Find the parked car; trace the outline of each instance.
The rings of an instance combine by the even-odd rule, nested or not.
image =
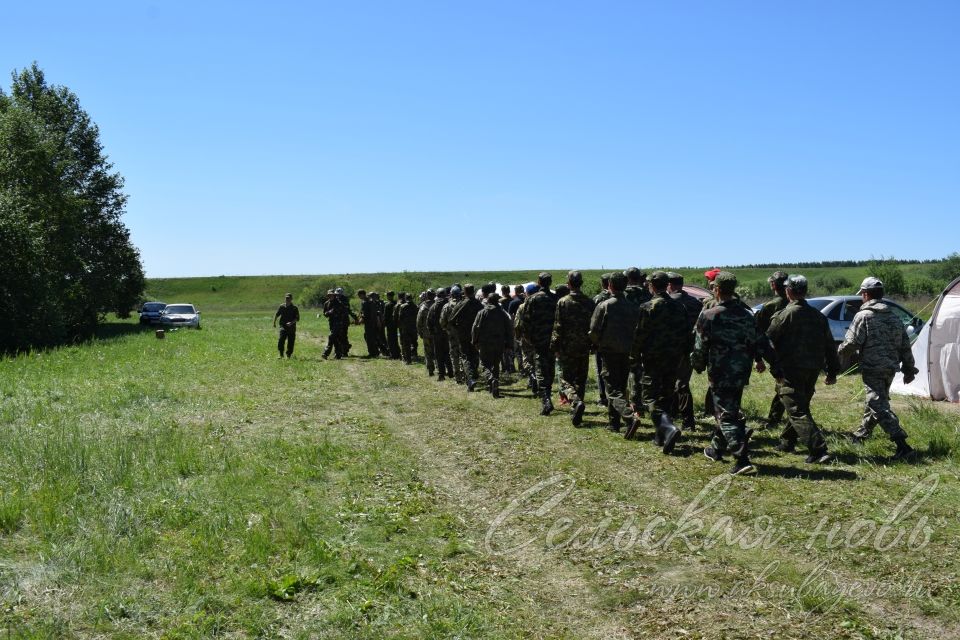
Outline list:
[[[168,304],[163,311],[160,319],[160,323],[171,328],[182,327],[192,327],[197,329],[201,329],[200,317],[200,313],[192,304],[182,303]]]
[[[144,303],[139,312],[139,320],[140,324],[154,324],[160,322],[161,313],[167,305],[164,302],[156,301]]]

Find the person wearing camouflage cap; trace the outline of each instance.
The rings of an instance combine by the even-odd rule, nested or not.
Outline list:
[[[449,356],[455,382],[459,384],[465,384],[461,349],[458,335],[454,326],[449,323],[453,311],[462,300],[463,296],[461,287],[455,285],[450,288],[450,300],[442,307],[439,319],[440,326],[447,334],[447,342],[449,350]]]
[[[500,378],[500,371],[504,349],[513,342],[513,325],[509,316],[502,308],[499,303],[499,295],[495,291],[488,294],[482,308],[475,317],[471,330],[471,340],[474,346],[478,350],[480,367],[487,383],[489,391],[494,398],[500,398],[499,386]]]
[[[418,307],[416,323],[417,330],[417,334],[423,344],[425,365],[429,376],[433,376],[435,372],[435,360],[434,347],[431,335],[427,326],[427,320],[429,312],[433,305],[436,297],[435,291],[431,288],[426,290],[424,295],[424,299]]]
[[[860,427],[849,436],[852,443],[861,444],[871,436],[878,422],[896,446],[896,450],[893,457],[894,461],[905,460],[912,456],[914,450],[905,442],[908,436],[889,404],[889,390],[896,372],[901,370],[905,384],[912,382],[918,372],[912,353],[910,339],[902,322],[887,304],[883,303],[884,283],[876,277],[867,277],[862,283],[859,291],[862,301],[862,305],[847,330],[844,340],[839,348],[839,355],[848,357],[859,353],[860,370],[865,392],[865,403],[863,416]]]
[[[670,416],[680,363],[688,354],[686,348],[688,344],[686,311],[682,304],[670,297],[667,292],[668,276],[664,271],[654,271],[647,282],[651,299],[641,305],[631,351],[631,360],[640,365],[642,400],[652,419],[655,432],[653,442],[666,454],[671,453],[680,436],[680,431],[674,424]],[[631,439],[636,429],[637,421],[625,434],[625,438]]]
[[[418,307],[410,293],[401,293],[401,300],[397,309],[397,321],[403,361],[407,365],[411,365],[416,357],[417,333],[417,323]]]
[[[676,390],[671,415],[682,417],[682,426],[684,430],[690,430],[695,428],[694,404],[690,386],[690,381],[692,374],[689,357],[694,345],[694,330],[697,320],[702,309],[702,303],[683,289],[684,279],[681,274],[674,272],[668,272],[668,294],[675,300],[682,304],[686,312],[685,342],[684,351],[685,356],[681,359],[677,374]]]
[[[623,271],[628,283],[624,293],[627,300],[633,303],[638,312],[643,304],[651,299],[646,283],[647,274],[643,271],[636,267],[631,267]],[[632,360],[631,365],[629,389],[630,393],[630,402],[637,414],[643,417],[647,411],[642,399],[642,383],[643,369],[641,360]]]
[[[322,358],[327,359],[333,351],[337,360],[346,356],[349,350],[349,343],[347,339],[347,333],[351,317],[356,318],[350,309],[348,300],[340,288],[327,291],[327,296],[322,309],[323,316],[327,318],[329,330],[328,341],[322,353]]]
[[[357,290],[357,296],[360,300],[359,322],[364,326],[364,338],[367,348],[367,358],[376,358],[379,354],[379,335],[380,331],[379,320],[379,309],[374,298],[368,295],[364,289]]]
[[[434,353],[434,358],[438,376],[438,381],[444,381],[447,377],[454,378],[454,372],[450,354],[448,331],[441,326],[440,321],[443,311],[449,305],[448,298],[448,291],[444,288],[437,288],[435,300],[427,315],[427,329],[430,334]]]
[[[387,346],[387,352],[391,359],[400,359],[401,355],[398,334],[396,319],[396,310],[397,308],[396,293],[392,290],[386,292],[387,301],[384,306],[384,324],[386,332]]]
[[[624,292],[627,282],[626,276],[621,273],[613,273],[610,278],[609,287],[611,297],[597,305],[591,318],[590,337],[593,344],[602,357],[602,369],[599,373],[604,379],[608,402],[607,407],[609,421],[607,428],[617,433],[621,427],[621,419],[626,419],[628,431],[634,427],[637,418],[627,399],[627,385],[630,372],[630,354],[633,343],[638,316],[638,312],[634,304],[625,298]]]
[[[466,284],[463,288],[462,299],[455,306],[452,311],[448,322],[456,332],[460,350],[463,373],[468,393],[472,392],[475,388],[479,364],[479,353],[472,341],[472,327],[477,314],[482,310],[483,304],[476,297],[475,287],[471,284]]]
[[[548,415],[553,411],[552,390],[556,367],[555,355],[550,348],[550,343],[557,303],[555,293],[550,290],[552,275],[543,271],[538,277],[539,291],[528,297],[522,308],[520,327],[521,334],[533,348],[533,360],[537,389],[541,398],[541,415]]]
[[[599,396],[597,405],[602,406],[607,406],[607,397],[603,378],[600,374],[602,367],[602,356],[598,350],[595,354],[595,360],[596,376]],[[609,284],[612,273],[603,273],[600,278],[601,289],[599,293],[593,297],[594,308],[612,296],[609,290]]]
[[[748,383],[755,354],[760,351],[770,363],[776,377],[780,377],[775,354],[768,348],[766,338],[758,335],[753,315],[733,297],[738,282],[733,273],[722,271],[714,279],[718,304],[701,312],[697,322],[695,347],[691,355],[691,364],[698,373],[707,370],[717,413],[718,422],[711,445],[704,450],[704,455],[714,461],[722,461],[723,454],[730,450],[736,458],[729,472],[734,475],[748,474],[756,471],[749,458],[749,448],[745,420],[740,408],[743,390]]]
[[[583,277],[579,271],[569,271],[567,281],[570,292],[558,300],[550,342],[550,349],[556,356],[561,368],[560,389],[570,403],[572,424],[576,427],[581,425],[585,409],[584,396],[589,371],[590,353],[592,346],[589,336],[590,322],[594,308],[593,300],[581,292]]]
[[[788,301],[785,289],[785,283],[788,277],[786,272],[779,270],[767,278],[771,291],[775,294],[773,298],[765,302],[755,314],[758,333],[766,333],[775,314],[782,310],[788,305]],[[781,399],[780,388],[778,383],[771,401],[767,419],[767,427],[774,427],[783,419],[785,409]]]
[[[801,275],[792,275],[784,279],[784,291],[788,298],[788,305],[773,316],[766,332],[776,353],[782,374],[777,381],[777,388],[786,411],[787,423],[777,449],[783,452],[793,451],[798,440],[804,443],[809,451],[806,463],[826,463],[829,459],[826,442],[812,415],[810,407],[819,373],[826,368],[826,385],[834,384],[840,368],[833,336],[826,317],[806,302],[808,287],[807,279]]]

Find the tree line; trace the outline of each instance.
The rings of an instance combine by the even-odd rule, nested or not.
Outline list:
[[[101,146],[98,127],[81,107],[77,96],[66,87],[49,84],[37,63],[13,75],[9,94],[0,87],[0,308],[0,352],[15,352],[65,343],[93,335],[99,320],[110,311],[127,318],[141,298],[145,283],[140,257],[121,218],[127,202],[121,175],[114,171]]]

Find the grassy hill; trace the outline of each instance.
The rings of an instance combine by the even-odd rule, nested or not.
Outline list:
[[[270,276],[229,276],[186,278],[149,279],[146,294],[148,300],[192,302],[205,311],[270,311],[281,303],[284,292],[293,292],[297,304],[304,305],[319,293],[341,285],[349,295],[361,288],[382,293],[388,290],[418,292],[430,287],[448,286],[456,282],[480,284],[490,281],[509,284],[527,283],[536,279],[538,271],[423,272]],[[780,266],[784,271],[806,274],[811,284],[811,296],[854,293],[862,279],[872,273],[870,265],[858,266],[810,267]],[[908,291],[909,295],[899,295],[919,310],[946,281],[937,271],[943,267],[938,263],[906,263],[896,265],[907,285],[924,283],[923,290]],[[775,269],[768,267],[727,267],[739,277],[742,296],[749,301],[768,298],[769,291],[766,279]],[[704,285],[703,273],[708,267],[643,267],[649,272],[659,268],[677,271],[691,284]],[[586,293],[599,291],[600,269],[583,269]],[[564,281],[568,268],[546,269],[553,274],[555,285]]]

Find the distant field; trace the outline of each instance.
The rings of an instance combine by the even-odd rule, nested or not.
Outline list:
[[[203,310],[216,311],[269,311],[281,303],[284,292],[292,292],[299,305],[311,290],[342,286],[350,293],[360,288],[382,292],[389,290],[418,292],[428,287],[448,286],[455,282],[480,284],[490,281],[512,284],[525,283],[536,279],[538,271],[447,272],[417,272],[323,275],[231,276],[159,279],[149,279],[147,289],[147,299],[169,302],[192,302]],[[811,296],[834,293],[834,289],[816,285],[818,281],[835,282],[841,278],[851,283],[850,288],[837,293],[854,293],[861,280],[868,275],[868,267],[833,267],[797,268],[783,266],[788,272],[805,274],[811,283]],[[769,297],[766,279],[773,270],[768,268],[732,268],[745,288],[745,299],[760,300]],[[690,284],[705,285],[703,273],[707,268],[643,267],[649,272],[661,268],[680,272]],[[586,292],[598,292],[600,274],[611,269],[583,269]],[[931,268],[927,264],[906,264],[899,267],[907,279],[922,276]],[[917,311],[929,301],[930,296],[922,296],[906,300]],[[555,285],[564,282],[568,268],[547,270],[553,274]]]

